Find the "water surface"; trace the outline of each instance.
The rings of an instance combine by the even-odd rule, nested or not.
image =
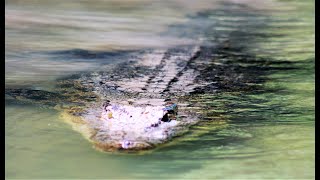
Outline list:
[[[50,90],[57,78],[70,74],[96,70],[98,67],[125,61],[128,54],[147,48],[165,48],[187,44],[214,44],[216,48],[207,68],[212,70],[203,75],[208,79],[213,78],[219,83],[205,94],[195,94],[193,101],[204,109],[200,112],[203,116],[203,120],[186,134],[159,148],[142,154],[104,153],[94,150],[88,142],[61,120],[58,112],[47,107],[7,100],[5,111],[5,176],[9,179],[24,178],[29,179],[98,178],[156,179],[160,178],[187,179],[314,179],[315,140],[314,135],[314,6],[314,1],[267,1],[259,3],[255,1],[201,1],[197,3],[190,1],[148,1],[88,1],[55,3],[40,1],[6,1],[6,88],[25,87]],[[212,71],[219,72],[218,78],[210,76]]]

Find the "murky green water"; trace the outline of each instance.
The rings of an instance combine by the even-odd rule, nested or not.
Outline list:
[[[196,42],[202,39],[208,43],[218,44],[228,40],[231,48],[218,48],[210,67],[225,70],[220,75],[222,82],[227,82],[217,92],[198,95],[195,100],[208,109],[202,112],[206,117],[199,125],[192,127],[189,133],[161,147],[142,155],[110,153],[102,153],[93,149],[89,143],[60,119],[57,111],[30,104],[14,103],[7,103],[5,111],[5,165],[6,179],[23,178],[31,179],[96,178],[159,179],[157,178],[191,179],[314,179],[315,166],[314,103],[314,1],[276,1],[272,2],[240,1],[203,1],[195,4],[177,1],[149,3],[147,8],[142,8],[143,1],[135,1],[119,3],[115,1],[90,3],[85,1],[78,3],[71,1],[63,5],[43,3],[34,0],[29,2],[15,1],[6,1],[6,87],[18,87],[23,86],[44,89],[50,89],[54,80],[59,76],[83,71],[89,71],[103,64],[115,63],[118,59],[111,59],[107,62],[96,59],[56,59],[42,52],[77,48],[109,51],[128,50],[150,47],[156,48]],[[228,82],[228,76],[239,75],[239,82]],[[202,34],[202,28],[207,30]]]

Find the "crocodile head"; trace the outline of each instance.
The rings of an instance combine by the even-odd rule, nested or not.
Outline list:
[[[152,147],[156,144],[162,143],[172,137],[172,129],[180,123],[176,119],[169,119],[172,117],[171,112],[176,113],[176,104],[171,104],[170,106],[162,105],[155,106],[153,105],[130,105],[115,103],[109,103],[104,106],[99,119],[93,120],[90,123],[91,125],[96,124],[97,133],[92,138],[98,148],[109,149],[124,149],[128,150],[145,149]],[[86,119],[91,119],[87,117]]]

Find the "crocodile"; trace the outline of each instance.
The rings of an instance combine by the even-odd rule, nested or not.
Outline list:
[[[217,54],[222,49],[226,50],[226,47],[201,46],[197,45],[190,45],[176,47],[165,50],[146,50],[136,53],[124,62],[103,67],[98,71],[79,74],[61,78],[56,81],[55,92],[30,89],[6,89],[5,93],[8,98],[36,103],[57,109],[61,114],[62,119],[92,143],[96,149],[104,151],[116,151],[120,150],[135,151],[152,149],[169,141],[173,138],[188,132],[189,127],[196,124],[201,120],[202,116],[199,112],[200,106],[191,101],[197,94],[213,93],[222,89],[229,89],[225,85],[241,83],[250,79],[251,75],[247,75],[242,72],[227,74],[232,69],[222,68],[217,65]],[[244,88],[249,86],[239,85],[234,87]]]
[[[41,90],[25,89],[5,89],[6,95],[16,99],[39,103],[61,110],[61,116],[78,131],[81,133],[99,149],[106,151],[112,151],[121,149],[132,150],[150,149],[169,140],[173,137],[181,134],[186,131],[189,126],[198,122],[199,118],[197,115],[184,109],[187,105],[182,99],[200,85],[193,82],[198,74],[196,70],[190,66],[200,55],[200,46],[182,46],[164,50],[146,50],[137,54],[127,61],[123,63],[118,64],[114,67],[97,72],[90,73],[86,73],[57,80],[57,85],[56,92],[50,92]],[[179,113],[177,110],[179,106]]]

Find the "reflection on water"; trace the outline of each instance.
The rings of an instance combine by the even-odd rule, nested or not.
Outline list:
[[[6,1],[6,87],[26,85],[48,90],[58,76],[81,71],[90,71],[102,65],[114,64],[121,61],[145,48],[163,48],[171,46],[191,43],[214,44],[216,48],[203,51],[214,55],[205,67],[197,67],[203,70],[201,78],[217,82],[213,85],[197,89],[192,100],[198,106],[202,107],[203,121],[198,125],[191,128],[189,133],[161,147],[142,155],[102,153],[92,149],[90,144],[60,120],[57,111],[29,104],[7,103],[6,110],[5,132],[6,178],[88,178],[174,178],[241,179],[283,178],[314,179],[314,2],[288,1],[256,3],[258,1],[202,1],[198,3],[191,1],[148,1],[138,0],[121,2],[117,1],[70,1],[62,3],[56,3],[32,0],[27,1]]]

